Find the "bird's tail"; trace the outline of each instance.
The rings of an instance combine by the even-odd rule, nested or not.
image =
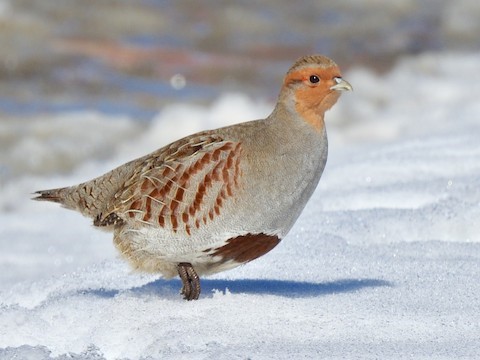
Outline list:
[[[101,176],[86,182],[73,186],[46,190],[36,191],[32,199],[39,201],[48,201],[61,204],[65,208],[77,211],[88,217],[96,218],[101,212],[110,202],[115,200],[115,194],[124,183],[119,179],[130,179],[137,163],[142,163],[143,157],[135,161],[125,164]]]
[[[52,202],[59,203],[65,206],[66,197],[70,192],[69,193],[69,188],[57,188],[59,189],[54,189],[37,191],[33,194],[35,195],[32,199],[32,200],[43,201],[48,201]]]

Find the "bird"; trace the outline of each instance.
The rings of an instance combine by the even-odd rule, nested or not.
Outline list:
[[[185,300],[197,300],[201,292],[200,276],[221,272],[249,262],[267,253],[279,244],[294,224],[317,186],[327,161],[328,147],[324,118],[325,114],[338,100],[341,92],[354,90],[342,77],[339,67],[332,59],[322,55],[308,55],[300,58],[287,70],[274,110],[265,118],[199,132],[173,142],[149,154],[124,164],[103,175],[78,185],[35,192],[34,200],[55,202],[93,219],[93,225],[113,232],[114,245],[135,270],[159,274],[168,279],[178,275],[182,282],[181,294]]]

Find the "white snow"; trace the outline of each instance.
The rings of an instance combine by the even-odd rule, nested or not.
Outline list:
[[[0,173],[0,358],[10,359],[159,359],[164,358],[215,359],[351,359],[366,358],[389,359],[480,359],[480,71],[480,54],[428,54],[402,60],[391,72],[381,77],[359,68],[343,75],[356,90],[343,96],[327,117],[330,140],[330,157],[319,186],[296,225],[280,245],[264,257],[242,267],[202,279],[203,291],[200,301],[186,302],[179,297],[180,281],[131,272],[114,250],[110,234],[95,230],[88,219],[52,204],[29,201],[30,193],[37,189],[73,184],[99,174],[189,132],[265,116],[272,105],[251,100],[245,95],[228,95],[207,108],[178,104],[163,110],[149,127],[124,119],[107,118],[97,114],[86,114],[86,120],[76,114],[65,114],[63,119],[26,118],[21,132],[14,121],[1,123],[3,134],[23,140],[11,142],[9,156],[3,155]],[[49,121],[53,124],[43,136],[58,141],[42,141],[39,131]],[[51,171],[43,171],[39,163],[52,158]],[[82,140],[90,144],[86,151],[79,144]]]

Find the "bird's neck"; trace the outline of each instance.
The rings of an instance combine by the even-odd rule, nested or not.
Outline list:
[[[302,107],[301,104],[296,103],[292,102],[291,103],[285,102],[278,102],[277,105],[272,113],[269,118],[274,119],[277,123],[279,119],[302,127],[307,124],[309,128],[313,129],[319,133],[323,133],[325,125],[324,122],[324,112],[318,112],[318,110],[305,107]],[[282,124],[282,127],[286,125],[288,129],[288,124]]]

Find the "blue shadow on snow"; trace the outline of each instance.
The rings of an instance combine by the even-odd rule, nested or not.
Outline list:
[[[366,288],[392,286],[391,282],[377,279],[342,279],[334,281],[320,283],[265,279],[240,279],[232,280],[210,279],[203,279],[201,282],[203,298],[212,296],[214,291],[226,292],[227,288],[230,293],[237,294],[273,295],[293,298],[321,296],[338,293],[344,293],[357,291]],[[182,283],[178,280],[169,280],[159,279],[140,287],[129,289],[134,293],[138,295],[145,294],[155,294],[159,296],[163,296],[167,293],[172,293],[177,297]]]
[[[226,292],[227,288],[230,293],[237,294],[272,295],[281,296],[291,298],[313,297],[341,293],[355,292],[365,288],[386,287],[394,286],[390,282],[378,279],[340,279],[335,281],[319,283],[284,280],[258,279],[239,279],[233,280],[205,279],[201,281],[202,289],[201,299],[211,297],[214,291]],[[147,295],[156,295],[160,297],[168,297],[172,296],[179,297],[179,291],[182,283],[178,280],[171,280],[159,279],[144,285],[127,290],[138,296]],[[91,295],[106,298],[112,298],[125,290],[107,289],[89,289],[78,291],[84,295]]]

